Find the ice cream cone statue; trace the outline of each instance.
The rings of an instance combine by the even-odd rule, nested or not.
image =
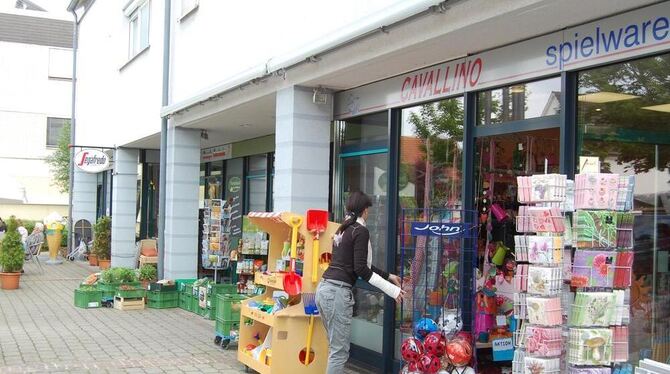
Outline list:
[[[60,264],[63,262],[57,258],[62,238],[62,231],[64,227],[63,218],[59,214],[54,212],[45,218],[44,222],[46,230],[46,237],[49,249],[49,259],[46,263],[51,265],[56,264]]]

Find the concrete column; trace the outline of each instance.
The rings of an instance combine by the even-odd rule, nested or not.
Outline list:
[[[73,198],[72,203],[72,208],[73,226],[80,220],[86,220],[92,225],[94,225],[96,221],[97,197],[97,184],[98,174],[94,173],[87,173],[76,167],[74,169],[74,177],[72,189]],[[75,247],[79,245],[79,243],[74,243]]]
[[[120,267],[136,268],[137,251],[135,243],[137,198],[137,170],[139,151],[135,149],[118,148],[115,152],[114,179],[112,185],[112,206],[111,215],[112,219],[111,242],[111,266]]]
[[[165,233],[164,279],[197,278],[198,252],[198,200],[200,160],[200,130],[195,130],[169,127],[167,136],[166,171],[166,188]]]
[[[294,86],[278,91],[276,97],[276,114],[274,200],[274,210],[278,212],[287,211],[304,214],[307,209],[328,209],[330,140],[330,132],[333,108],[332,103],[332,96],[328,98],[328,104],[316,104],[312,103],[313,89]]]

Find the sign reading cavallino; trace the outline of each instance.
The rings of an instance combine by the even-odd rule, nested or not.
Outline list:
[[[109,168],[110,161],[109,156],[105,153],[99,150],[91,149],[84,149],[76,153],[74,157],[74,162],[77,167],[81,170],[88,173],[97,173],[105,170]]]

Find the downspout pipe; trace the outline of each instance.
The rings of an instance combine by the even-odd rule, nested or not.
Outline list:
[[[75,150],[72,145],[76,144],[75,138],[76,128],[76,110],[77,62],[78,35],[79,25],[79,20],[75,9],[71,9],[74,19],[72,48],[73,52],[71,101],[70,140],[69,154],[70,152],[68,197],[69,201],[68,208],[68,237],[67,246],[68,254],[71,253],[76,243],[74,243],[75,239],[73,224],[73,199],[74,177],[74,156]]]
[[[159,170],[159,206],[158,229],[159,233],[158,248],[158,279],[163,279],[164,275],[165,243],[165,221],[166,199],[166,179],[167,145],[168,116],[161,116],[161,123],[160,151]],[[171,1],[167,1],[163,3],[165,7],[164,14],[163,67],[162,84],[162,107],[168,106],[169,101],[170,50],[171,12]]]

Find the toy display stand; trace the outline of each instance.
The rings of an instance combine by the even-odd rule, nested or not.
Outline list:
[[[238,351],[238,360],[243,364],[261,374],[272,373],[289,373],[294,374],[325,373],[328,359],[328,346],[326,332],[319,318],[315,318],[309,362],[306,366],[304,360],[310,317],[306,315],[303,301],[271,314],[248,306],[251,301],[259,302],[272,297],[274,291],[282,291],[284,273],[266,273],[256,272],[255,283],[266,286],[265,293],[242,302]],[[282,259],[283,244],[291,232],[291,216],[299,216],[303,218],[303,223],[299,229],[299,234],[305,238],[304,259],[302,278],[302,293],[315,293],[318,282],[312,284],[311,279],[313,254],[312,249],[313,238],[306,225],[305,217],[289,213],[250,213],[249,218],[252,224],[256,225],[269,235],[268,261],[269,269],[274,269],[273,264]],[[339,225],[330,221],[326,230],[320,236],[320,254],[332,251],[332,237]],[[245,351],[248,344],[256,345],[260,342],[271,341],[270,352],[261,353],[259,361]],[[320,280],[325,267],[319,266],[317,279]]]

